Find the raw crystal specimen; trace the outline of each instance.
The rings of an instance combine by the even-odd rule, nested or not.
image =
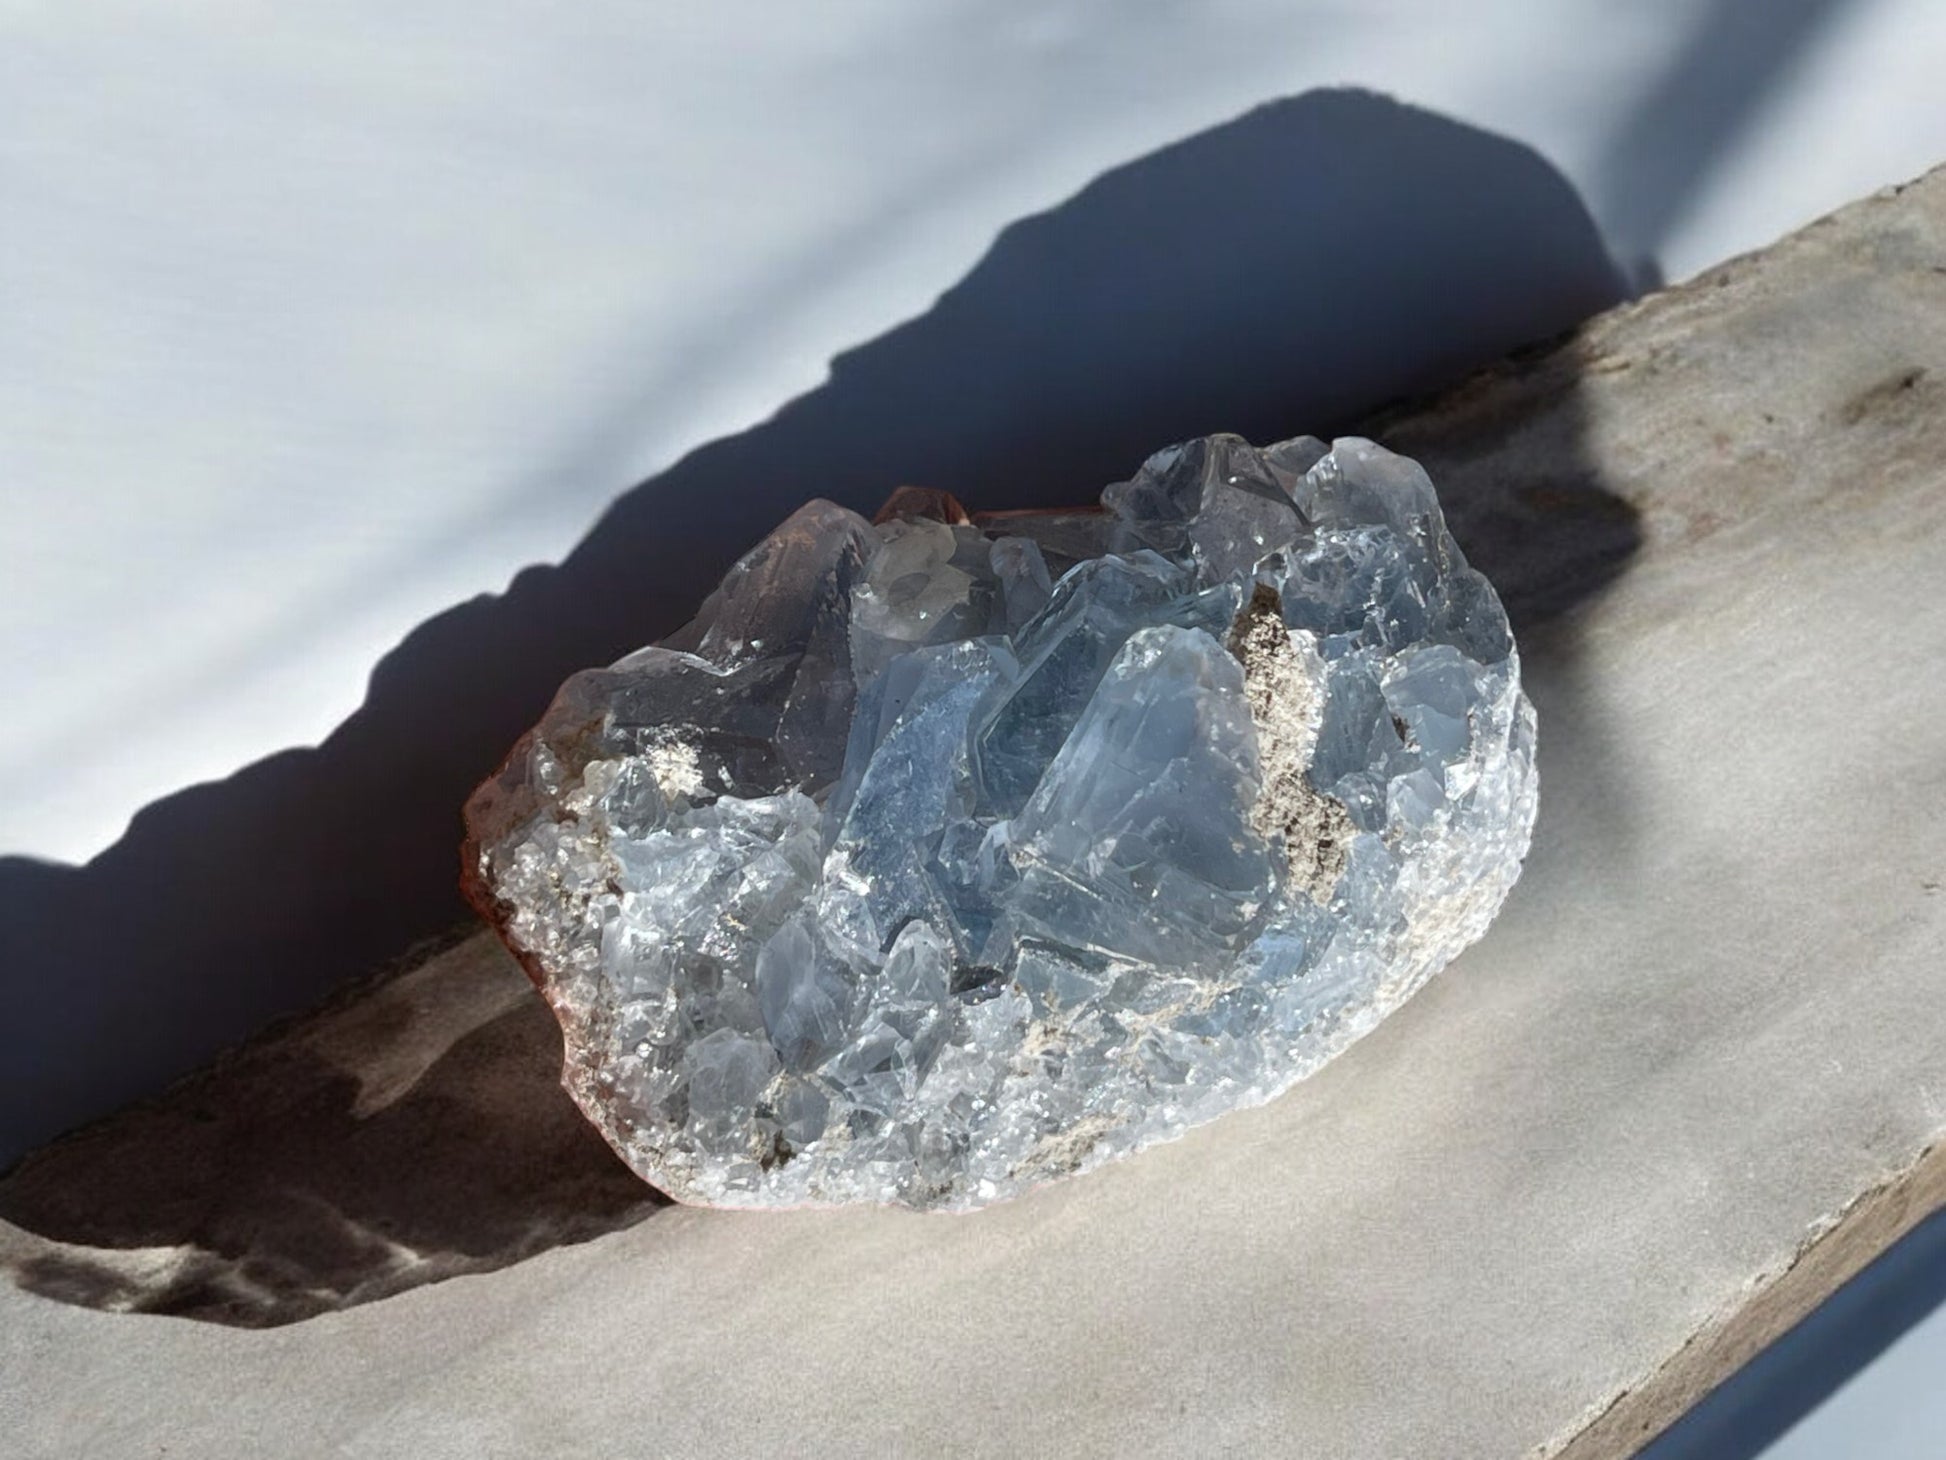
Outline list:
[[[1164,450],[1101,498],[1106,511],[968,517],[944,494],[901,491],[875,525],[827,501],[809,503],[737,564],[691,623],[664,643],[577,676],[468,808],[467,887],[550,999],[567,1035],[566,1087],[634,1170],[681,1200],[738,1207],[875,1201],[964,1210],[1123,1154],[1278,1093],[1371,1027],[1484,930],[1517,876],[1534,817],[1533,721],[1501,603],[1452,542],[1426,474],[1368,441],[1297,439],[1261,450],[1224,435]]]

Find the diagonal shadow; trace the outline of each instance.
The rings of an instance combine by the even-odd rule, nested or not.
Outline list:
[[[1109,172],[1053,211],[1017,223],[924,315],[836,359],[827,382],[747,432],[709,444],[618,499],[568,558],[427,621],[377,665],[364,705],[316,751],[291,751],[146,807],[115,846],[82,868],[0,860],[0,971],[12,1016],[0,1029],[0,1160],[127,1102],[465,916],[454,888],[459,805],[573,669],[609,660],[676,627],[739,551],[807,497],[819,494],[868,512],[901,482],[948,488],[975,509],[1068,504],[1125,475],[1158,444],[1221,429],[1264,440],[1351,423],[1392,399],[1441,386],[1518,346],[1555,335],[1623,297],[1623,282],[1574,190],[1530,148],[1372,94],[1332,90],[1280,101]],[[639,1219],[652,1205],[553,1086],[559,1039],[539,1007],[479,972],[360,995],[403,1044],[419,1074],[375,1112],[362,1078],[315,1058],[321,1014],[264,1038],[149,1105],[54,1144],[0,1183],[0,1215],[27,1235],[3,1259],[24,1286],[91,1306],[151,1308],[238,1323],[282,1322]],[[1547,453],[1526,477],[1467,470],[1509,423],[1477,422],[1451,442],[1409,440],[1442,482],[1457,536],[1505,593],[1521,630],[1586,597],[1623,565],[1640,540],[1635,520],[1583,459],[1571,368],[1554,367],[1530,395],[1551,411]]]
[[[1709,178],[1761,114],[1779,84],[1844,10],[1848,0],[1701,0],[1693,8],[1689,30],[1668,68],[1643,92],[1591,166],[1593,201],[1613,243],[1643,282],[1654,282],[1660,253],[1702,193]]]

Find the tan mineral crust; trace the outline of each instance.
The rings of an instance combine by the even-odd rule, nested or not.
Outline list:
[[[1527,686],[1540,712],[1541,811],[1526,872],[1489,935],[1366,1039],[1286,1095],[1130,1159],[960,1219],[878,1208],[749,1215],[655,1205],[553,1090],[552,1022],[498,943],[479,933],[254,1044],[149,1106],[55,1144],[0,1180],[0,1412],[9,1456],[594,1454],[1623,1455],[1940,1201],[1946,1112],[1946,528],[1946,174],[1851,206],[1770,249],[1596,319],[1567,340],[1367,428],[1430,470],[1461,543],[1512,603],[1573,602],[1520,637]],[[208,1241],[119,1248],[89,1238],[86,1213],[111,1199],[118,1152],[221,1163],[249,1141],[279,1154],[280,1194],[203,1224]],[[415,1160],[442,1171],[455,1133],[505,1153],[442,1213],[388,1211],[359,1176]],[[344,1128],[307,1134],[298,1116],[356,1090]]]

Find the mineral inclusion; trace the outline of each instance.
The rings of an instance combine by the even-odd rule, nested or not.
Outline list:
[[[1485,930],[1518,874],[1535,814],[1534,723],[1502,604],[1453,543],[1425,472],[1366,440],[1299,438],[1263,449],[1219,435],[1165,450],[1102,495],[1103,511],[966,516],[945,494],[902,490],[875,524],[826,501],[809,502],[736,565],[690,623],[665,642],[569,679],[543,720],[468,805],[467,889],[535,978],[564,1027],[567,1090],[637,1173],[682,1201],[744,1207],[871,1202],[966,1210],[1122,1155],[1279,1093],[1360,1036]]]

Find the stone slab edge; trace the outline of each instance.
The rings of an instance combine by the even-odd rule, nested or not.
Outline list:
[[[1781,1271],[1754,1277],[1741,1302],[1698,1331],[1656,1371],[1614,1399],[1593,1422],[1551,1453],[1558,1460],[1615,1460],[1634,1455],[1894,1244],[1946,1205],[1946,1144],[1934,1144],[1902,1173],[1861,1195],[1824,1230],[1807,1241]]]
[[[1742,1295],[1690,1336],[1674,1354],[1630,1386],[1591,1407],[1592,1419],[1583,1427],[1539,1445],[1531,1454],[1551,1460],[1620,1460],[1635,1455],[1914,1229],[1946,1208],[1946,1141],[1921,1149],[1905,1169],[1859,1194],[1803,1242],[1783,1267],[1754,1275]],[[1600,364],[1602,352],[1595,340],[1668,303],[1730,286],[1768,266],[1776,254],[1807,235],[1844,226],[1859,215],[1894,202],[1909,190],[1946,188],[1945,164],[1905,183],[1891,185],[1820,218],[1770,245],[1733,257],[1692,279],[1603,314],[1539,356],[1486,368],[1469,381],[1427,401],[1407,403],[1379,417],[1372,434],[1415,438],[1405,448],[1434,459],[1441,434],[1480,414],[1505,420],[1512,402],[1541,410],[1568,385],[1572,374]]]

